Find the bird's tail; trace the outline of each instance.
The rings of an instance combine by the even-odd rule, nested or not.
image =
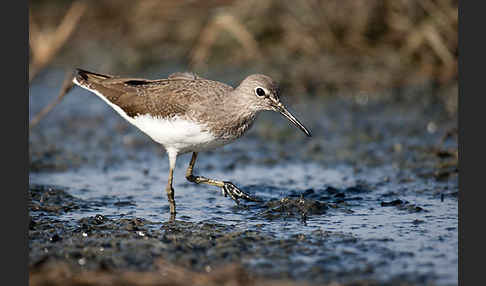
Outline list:
[[[74,73],[73,83],[74,81],[74,83],[83,87],[89,86],[93,83],[97,83],[100,81],[112,78],[114,77],[112,75],[102,74],[96,73],[81,69],[77,68]]]

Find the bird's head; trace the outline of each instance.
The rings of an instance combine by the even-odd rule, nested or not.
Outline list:
[[[262,74],[254,74],[245,78],[235,90],[241,95],[243,96],[249,107],[255,112],[267,110],[278,112],[284,116],[295,126],[304,132],[307,136],[311,136],[310,132],[293,116],[283,104],[280,99],[280,92],[277,83],[271,78]]]

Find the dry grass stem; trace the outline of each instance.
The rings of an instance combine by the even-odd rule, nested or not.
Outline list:
[[[261,55],[258,48],[258,43],[250,32],[232,15],[228,13],[220,13],[210,20],[207,26],[202,31],[198,41],[191,54],[191,66],[201,66],[209,57],[211,48],[222,30],[228,31],[244,48],[248,59],[259,58]]]
[[[29,126],[29,130],[36,126],[56,105],[60,103],[67,93],[72,89],[74,85],[72,82],[73,76],[72,72],[66,72],[65,80],[64,81],[61,88],[57,98],[51,102],[51,103],[46,106],[38,113],[34,116],[30,122]]]
[[[30,12],[29,19],[29,24],[30,28],[29,39],[32,57],[29,67],[29,83],[38,73],[38,72],[51,62],[54,57],[64,45],[75,29],[81,17],[84,13],[87,7],[86,1],[76,1],[78,2],[73,2],[60,24],[55,30],[51,31],[41,30],[39,26],[34,20],[32,16],[32,12]]]

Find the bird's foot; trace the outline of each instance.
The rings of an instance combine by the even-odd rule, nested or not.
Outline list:
[[[239,199],[243,199],[249,201],[257,202],[261,202],[262,200],[258,198],[252,196],[236,187],[233,183],[229,182],[224,182],[224,186],[222,188],[222,193],[225,197],[230,196],[230,198],[234,200],[238,205],[239,203]]]

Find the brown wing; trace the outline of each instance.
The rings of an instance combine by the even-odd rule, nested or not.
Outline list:
[[[132,78],[122,78],[110,75],[100,74],[78,69],[75,77],[77,82],[82,86],[90,90],[96,91],[102,95],[112,103],[120,107],[128,116],[133,117],[139,115],[148,114],[165,118],[177,115],[182,115],[187,112],[188,106],[202,100],[210,94],[212,90],[218,91],[223,90],[227,91],[232,89],[231,87],[221,83],[208,80],[201,78],[194,74],[186,73],[177,73],[172,75],[167,79],[152,80]],[[215,92],[214,96],[219,96],[222,92]]]

